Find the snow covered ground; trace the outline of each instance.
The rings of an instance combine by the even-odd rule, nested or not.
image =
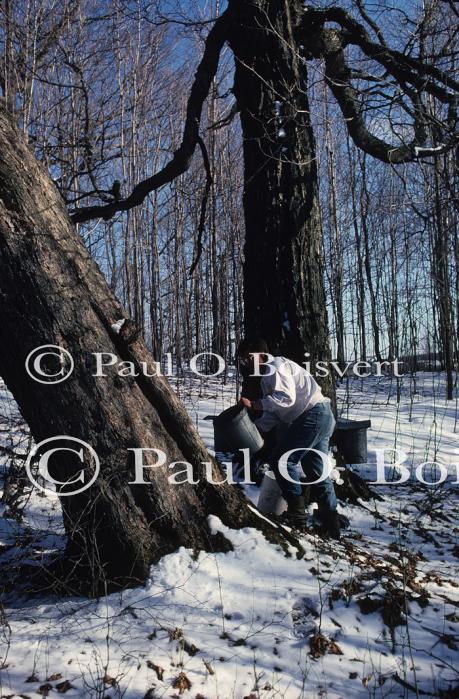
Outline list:
[[[339,389],[339,407],[344,417],[372,420],[369,436],[369,466],[361,470],[368,475],[374,472],[375,449],[396,448],[405,452],[412,471],[421,462],[434,460],[448,466],[450,477],[445,486],[423,486],[414,480],[400,485],[377,486],[385,501],[370,502],[361,507],[340,505],[352,522],[341,543],[325,542],[312,533],[301,537],[306,556],[297,560],[295,548],[286,553],[270,544],[255,530],[230,531],[214,516],[210,524],[232,541],[234,550],[225,554],[194,553],[182,548],[153,567],[147,586],[94,601],[80,598],[28,597],[15,593],[4,594],[0,612],[0,696],[125,697],[129,699],[167,697],[235,699],[393,697],[429,696],[458,697],[459,677],[459,529],[454,463],[458,461],[458,401],[445,401],[443,375],[426,373],[400,380],[380,377],[353,380]],[[4,569],[19,559],[37,561],[47,552],[62,548],[64,540],[58,501],[33,491],[29,495],[22,522],[10,518],[4,504],[0,521],[0,562]],[[214,381],[186,381],[177,387],[208,446],[212,448],[212,426],[203,416],[218,413],[234,402],[234,385]],[[0,393],[0,443],[9,448],[26,450],[28,439],[5,388]],[[247,494],[255,500],[259,489],[251,487]]]

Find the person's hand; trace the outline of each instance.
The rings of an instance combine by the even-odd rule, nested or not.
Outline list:
[[[239,402],[242,405],[248,410],[252,408],[252,403],[248,398],[242,397],[241,397]]]

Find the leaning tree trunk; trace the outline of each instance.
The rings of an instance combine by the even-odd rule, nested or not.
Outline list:
[[[153,373],[153,363],[132,322],[126,322],[118,335],[111,325],[126,316],[67,216],[64,203],[43,167],[36,160],[0,100],[0,324],[3,332],[0,347],[0,374],[15,397],[36,441],[60,435],[76,437],[93,446],[101,461],[101,471],[95,483],[81,494],[60,498],[68,540],[67,559],[78,565],[79,577],[95,581],[95,592],[107,582],[122,585],[145,580],[152,562],[181,545],[209,550],[223,543],[212,536],[205,517],[214,512],[229,526],[245,526],[259,519],[249,510],[240,491],[226,484],[212,485],[204,477],[203,463],[210,458],[189,417],[165,379],[145,377],[119,378],[114,371],[106,378],[94,377],[93,352],[112,352],[122,360],[132,361],[137,369],[144,360]],[[68,350],[76,363],[72,376],[62,383],[44,385],[33,380],[25,371],[25,360],[31,349],[51,343]],[[137,447],[162,449],[167,455],[166,466],[144,471],[148,485],[128,485],[134,480],[133,453],[126,450]],[[78,459],[64,457],[62,451],[50,459],[50,474],[61,482],[80,473],[82,466]],[[191,461],[198,484],[171,485],[168,481],[170,462]],[[89,478],[94,464],[88,456],[83,467]],[[222,478],[217,466],[213,464],[214,479]],[[156,457],[144,460],[155,464]]]
[[[329,336],[323,277],[322,229],[319,205],[315,142],[311,124],[307,94],[307,75],[294,34],[299,23],[303,4],[302,0],[254,0],[250,3],[233,1],[232,5],[239,10],[229,42],[234,53],[236,66],[234,90],[240,112],[243,135],[245,173],[244,206],[246,231],[244,281],[245,329],[247,333],[265,336],[274,352],[285,355],[301,363],[309,359],[313,368],[316,360],[329,360]],[[325,391],[333,397],[333,380],[325,379],[322,383]]]

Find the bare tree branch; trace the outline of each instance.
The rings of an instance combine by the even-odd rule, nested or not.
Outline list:
[[[356,4],[358,8],[360,14],[362,18],[371,28],[383,46],[387,47],[387,43],[384,38],[383,34],[380,28],[374,20],[370,17],[366,11],[362,0],[356,0]]]
[[[217,130],[225,126],[229,125],[240,111],[236,101],[234,102],[230,109],[229,113],[225,116],[209,126],[207,130]]]
[[[457,125],[457,103],[459,91],[459,82],[451,75],[432,64],[388,47],[373,20],[369,23],[380,42],[373,41],[363,25],[342,8],[332,7],[321,10],[305,6],[304,16],[297,35],[298,41],[306,45],[306,52],[312,57],[324,57],[327,82],[339,104],[354,142],[366,152],[384,161],[394,163],[406,162],[451,148],[458,142]],[[76,208],[71,215],[74,222],[83,222],[96,218],[110,219],[118,212],[128,210],[142,203],[149,193],[170,182],[187,170],[199,140],[199,128],[203,104],[208,94],[211,82],[216,74],[221,50],[228,36],[230,14],[233,10],[229,9],[217,19],[206,40],[204,53],[197,70],[188,100],[186,120],[181,144],[167,164],[152,176],[138,183],[127,197],[119,200],[92,206]],[[385,69],[385,75],[394,80],[411,102],[412,108],[400,103],[400,99],[395,95],[391,101],[406,111],[413,120],[414,136],[410,143],[395,146],[372,134],[365,122],[365,104],[361,93],[352,83],[353,73],[346,62],[344,51],[348,45],[358,46],[363,53]],[[426,147],[427,134],[426,116],[421,97],[424,92],[432,95],[448,108],[447,125],[450,131],[442,144]],[[324,29],[327,22],[339,23],[340,29]],[[209,128],[217,128],[225,124],[223,119]],[[233,118],[233,109],[228,118]]]
[[[9,448],[4,446],[0,446],[0,453],[4,454],[11,457],[11,458],[25,461],[27,457],[27,454],[22,454],[18,453],[12,449]]]
[[[200,260],[202,252],[202,239],[205,227],[206,214],[207,204],[212,183],[212,176],[207,149],[205,143],[202,138],[198,135],[198,143],[200,147],[206,172],[206,185],[201,205],[196,248],[196,254],[193,262],[191,266],[189,275],[192,276]]]
[[[440,1],[448,5],[455,15],[459,18],[459,11],[456,6],[454,0],[442,0]]]
[[[416,133],[412,143],[396,147],[390,145],[370,132],[366,125],[364,114],[364,107],[361,94],[352,84],[350,80],[350,70],[345,61],[343,48],[336,49],[335,42],[335,50],[325,52],[324,56],[325,62],[325,73],[326,81],[337,101],[344,116],[349,133],[356,144],[366,152],[386,162],[398,163],[413,159],[413,146],[425,140],[425,134]],[[336,36],[332,37],[325,29],[324,35],[329,37],[328,44],[331,48],[333,40],[336,42]]]
[[[217,20],[207,36],[203,56],[196,72],[188,101],[186,118],[181,145],[174,153],[172,158],[163,168],[153,175],[137,184],[128,197],[112,203],[75,209],[71,214],[72,220],[76,223],[83,222],[96,218],[110,219],[118,212],[128,210],[142,203],[148,194],[171,181],[187,170],[199,140],[199,127],[203,105],[209,91],[211,83],[217,71],[221,49],[226,41],[230,11],[226,10]]]
[[[459,82],[450,75],[434,65],[392,49],[383,44],[372,41],[364,27],[347,12],[343,9],[338,7],[331,7],[323,10],[319,10],[306,7],[303,22],[303,30],[309,31],[311,23],[322,25],[326,22],[335,22],[346,30],[344,47],[347,43],[359,46],[366,55],[383,65],[396,77],[403,74],[405,80],[417,86],[425,83],[425,76],[429,75],[447,88],[459,93]],[[434,95],[446,102],[451,97],[451,93],[434,84],[430,87],[439,93]]]
[[[324,57],[326,81],[339,105],[346,122],[350,134],[356,145],[369,154],[385,162],[400,163],[443,152],[455,146],[459,141],[457,130],[457,107],[459,84],[450,75],[430,64],[403,54],[384,45],[373,42],[362,25],[340,8],[329,8],[325,10],[306,9],[302,25],[303,34],[307,35],[311,57]],[[344,50],[348,44],[355,44],[368,56],[384,67],[413,105],[412,113],[414,135],[412,140],[408,143],[395,146],[372,134],[365,122],[365,105],[362,93],[351,82],[356,73],[347,65]],[[447,125],[450,130],[444,143],[430,147],[425,146],[427,138],[427,115],[423,106],[421,96],[422,92],[429,93],[448,107]],[[330,21],[340,24],[343,29],[325,29],[324,24]],[[315,38],[310,39],[312,30]]]

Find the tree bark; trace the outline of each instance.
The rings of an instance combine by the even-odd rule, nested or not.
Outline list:
[[[455,230],[453,226],[447,224],[450,213],[442,200],[442,179],[445,168],[444,158],[435,158],[435,168],[433,178],[433,185],[434,203],[432,221],[432,269],[438,308],[440,348],[443,366],[446,374],[446,400],[453,400],[454,378],[453,311],[453,301],[451,293],[451,288],[449,268],[450,251],[449,236],[449,230]]]
[[[262,335],[269,343],[273,353],[285,355],[298,362],[326,360],[330,357],[326,306],[323,279],[322,227],[319,206],[315,143],[309,113],[306,66],[299,55],[293,33],[300,23],[303,3],[299,0],[256,0],[250,3],[234,0],[229,6],[237,11],[229,33],[229,42],[235,57],[235,74],[234,91],[240,112],[243,135],[245,178],[243,198],[246,230],[244,276],[245,333]],[[333,396],[333,382],[330,377],[322,383],[326,393]]]
[[[137,370],[143,360],[152,374],[154,365],[134,324],[127,320],[118,335],[111,326],[126,316],[69,219],[64,203],[46,172],[27,147],[22,136],[0,100],[0,318],[3,339],[0,345],[0,374],[15,397],[36,442],[59,435],[78,437],[94,447],[100,459],[101,471],[95,483],[81,494],[61,499],[68,544],[66,554],[86,592],[96,593],[107,584],[126,585],[146,580],[150,564],[181,545],[210,550],[222,544],[208,529],[207,514],[215,513],[229,526],[239,527],[261,522],[250,510],[239,490],[226,484],[213,485],[206,480],[202,463],[211,459],[186,412],[163,377],[119,377],[114,371],[105,378],[95,378],[92,352],[112,352],[122,360],[133,362]],[[31,349],[51,343],[68,350],[76,363],[72,376],[62,383],[44,385],[33,380],[25,371],[25,360]],[[146,485],[128,485],[134,480],[133,455],[127,448],[159,448],[168,455],[165,466],[145,470]],[[61,452],[50,458],[50,474],[62,481],[81,472],[91,475],[94,463],[85,457],[84,465]],[[169,463],[177,461],[191,462],[198,484],[171,485]],[[213,463],[213,478],[222,479],[218,467]],[[144,460],[154,465],[157,456]]]

